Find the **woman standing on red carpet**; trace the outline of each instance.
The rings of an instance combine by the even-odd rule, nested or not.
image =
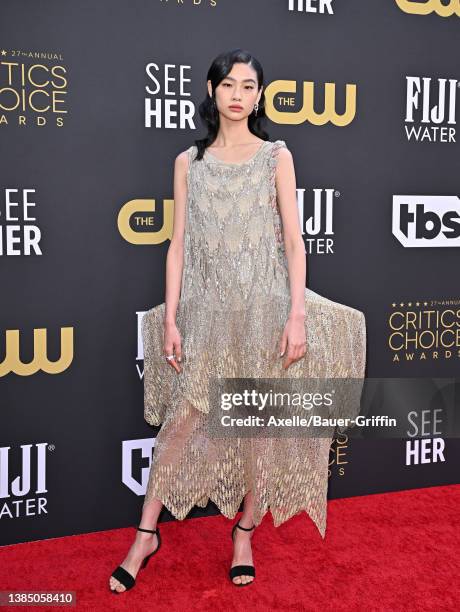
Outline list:
[[[208,426],[218,407],[209,403],[208,386],[210,377],[279,379],[363,375],[365,356],[365,322],[363,312],[331,301],[305,287],[306,261],[297,208],[295,171],[292,155],[283,140],[270,141],[262,126],[266,116],[262,66],[251,54],[239,49],[217,56],[207,74],[207,95],[199,110],[209,133],[176,157],[174,172],[174,226],[166,263],[166,301],[148,311],[143,318],[145,419],[152,425],[162,425],[156,440],[140,525],[128,554],[108,580],[113,593],[134,587],[137,574],[162,544],[157,523],[163,504],[178,520],[183,520],[195,504],[204,508],[211,499],[225,516],[233,519],[244,501],[243,514],[232,530],[233,556],[228,576],[237,587],[250,584],[256,578],[250,542],[255,528],[270,508],[275,527],[304,510],[325,537],[330,437],[211,437]]]

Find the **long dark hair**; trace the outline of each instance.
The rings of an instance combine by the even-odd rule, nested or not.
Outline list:
[[[257,75],[257,86],[259,91],[263,84],[263,70],[261,65],[255,57],[245,50],[239,48],[219,54],[213,61],[207,73],[207,80],[211,80],[212,92],[212,98],[207,92],[205,98],[199,106],[199,113],[202,120],[207,128],[208,132],[205,138],[194,140],[198,150],[195,159],[199,160],[202,159],[205,150],[215,139],[218,133],[219,127],[219,114],[215,100],[215,89],[219,84],[231,71],[234,63],[245,63],[251,66],[255,71]],[[256,116],[254,111],[248,116],[248,127],[251,133],[264,140],[268,140],[269,136],[267,132],[262,127],[266,120],[265,109],[265,96],[263,90],[259,102],[258,110]]]

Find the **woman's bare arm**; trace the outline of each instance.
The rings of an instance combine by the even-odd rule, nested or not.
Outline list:
[[[275,180],[276,184],[277,196],[283,227],[283,233],[286,255],[288,263],[291,298],[291,318],[305,317],[306,258],[304,242],[301,234],[296,195],[296,179],[292,153],[286,148],[281,148],[278,152]]]
[[[174,173],[174,203],[173,232],[167,254],[166,263],[165,319],[165,324],[175,324],[176,320],[176,313],[180,295],[183,267],[184,245],[185,217],[187,194],[187,185],[188,155],[187,151],[183,151],[175,158]]]

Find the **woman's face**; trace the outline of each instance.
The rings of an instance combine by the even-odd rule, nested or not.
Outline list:
[[[246,63],[235,63],[232,68],[229,74],[220,82],[215,91],[216,102],[218,111],[227,118],[231,120],[239,120],[247,118],[254,109],[254,104],[259,101],[262,93],[262,89],[258,92],[257,75],[254,69]],[[208,91],[211,96],[212,90],[211,81],[208,81]]]

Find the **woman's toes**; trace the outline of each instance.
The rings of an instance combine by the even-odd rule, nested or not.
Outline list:
[[[126,589],[125,588],[120,582],[115,579],[116,578],[111,577],[110,580],[110,586],[111,590],[116,590],[117,592],[121,592]]]
[[[240,584],[241,582],[241,577],[235,577],[233,580],[235,584]]]

